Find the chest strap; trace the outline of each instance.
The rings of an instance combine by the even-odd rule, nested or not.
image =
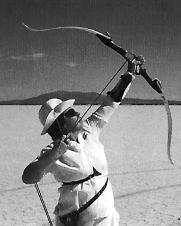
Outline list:
[[[105,183],[98,193],[94,196],[85,204],[77,210],[67,214],[63,216],[59,216],[59,220],[63,223],[65,224],[63,225],[71,225],[71,224],[69,223],[73,221],[74,224],[72,224],[73,226],[78,225],[75,222],[75,218],[78,221],[79,214],[88,208],[93,202],[99,198],[99,197],[103,192],[107,186],[108,182],[108,177]]]
[[[93,174],[92,174],[85,178],[77,181],[65,182],[63,182],[63,185],[75,185],[80,184],[84,182],[89,180],[94,177],[97,176],[101,175],[101,173],[99,173],[93,166]]]

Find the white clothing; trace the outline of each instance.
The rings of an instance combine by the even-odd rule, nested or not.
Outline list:
[[[55,211],[55,216],[62,216],[75,210],[77,210],[93,197],[94,195],[98,193],[105,183],[107,178],[108,171],[107,170],[107,162],[104,150],[104,148],[99,139],[100,132],[103,127],[108,121],[115,110],[119,105],[119,103],[115,102],[108,96],[107,96],[104,103],[88,118],[82,123],[82,129],[76,132],[80,140],[79,142],[72,141],[70,147],[58,160],[54,162],[47,168],[46,173],[52,173],[58,182],[68,182],[81,180],[93,173],[93,167],[102,174],[100,176],[96,176],[86,182],[76,185],[64,185],[59,188],[60,196],[58,204]],[[119,217],[114,207],[114,202],[112,188],[109,181],[108,185],[100,197],[90,206],[80,214],[80,223],[77,225],[84,226],[92,225],[109,226],[117,226]],[[50,151],[53,147],[53,143],[42,150],[42,154]],[[57,226],[62,225],[57,219]]]

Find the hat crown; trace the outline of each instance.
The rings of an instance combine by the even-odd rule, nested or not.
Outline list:
[[[49,100],[44,103],[41,107],[39,111],[39,119],[42,125],[44,126],[47,118],[51,111],[54,110],[55,107],[63,102],[62,100],[55,98],[53,98]]]
[[[39,119],[42,125],[43,125],[43,129],[41,133],[41,135],[46,134],[48,129],[59,116],[61,114],[67,109],[71,107],[74,104],[75,100],[76,99],[71,99],[64,101],[60,100],[62,99],[52,98],[44,103],[41,107],[39,111]]]

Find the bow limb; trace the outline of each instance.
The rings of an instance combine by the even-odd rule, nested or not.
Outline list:
[[[57,30],[64,30],[69,29],[76,30],[80,30],[93,34],[102,42],[107,46],[111,48],[121,55],[124,58],[128,61],[129,60],[130,60],[127,56],[128,53],[132,59],[132,61],[135,56],[135,55],[119,46],[115,44],[112,40],[112,39],[108,33],[107,34],[109,35],[106,35],[98,31],[88,28],[84,27],[72,26],[64,26],[54,27],[42,29],[36,29],[28,26],[24,23],[21,24],[29,31],[36,32],[41,32]]]
[[[69,29],[80,30],[88,32],[95,35],[99,35],[99,36],[103,37],[108,40],[110,40],[112,39],[108,36],[104,34],[102,34],[102,33],[92,29],[84,27],[72,26],[61,26],[48,28],[42,29],[38,29],[27,26],[25,23],[22,23],[23,26],[28,30],[34,32],[42,32],[55,30],[59,30],[64,29],[64,30]]]
[[[173,161],[171,157],[171,145],[172,129],[172,119],[171,112],[169,106],[168,101],[165,97],[163,90],[161,86],[161,82],[157,79],[152,80],[150,76],[147,74],[146,69],[142,69],[141,67],[140,73],[145,79],[149,84],[161,97],[163,101],[167,115],[168,127],[168,131],[167,148],[167,152],[168,158],[171,164],[174,165]]]
[[[170,108],[168,102],[168,101],[165,97],[163,91],[162,92],[161,97],[163,101],[167,115],[168,127],[168,131],[167,146],[167,152],[168,158],[171,164],[174,165],[174,163],[171,157],[171,145],[172,129],[172,118]]]

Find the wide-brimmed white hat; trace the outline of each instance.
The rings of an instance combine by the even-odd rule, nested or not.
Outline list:
[[[41,107],[39,111],[39,119],[42,125],[43,125],[43,129],[41,133],[41,135],[45,134],[47,131],[49,127],[50,127],[60,114],[61,114],[67,109],[73,105],[75,101],[75,99],[71,99],[64,101],[61,100],[56,98],[52,98],[54,99],[50,99],[44,103]]]

